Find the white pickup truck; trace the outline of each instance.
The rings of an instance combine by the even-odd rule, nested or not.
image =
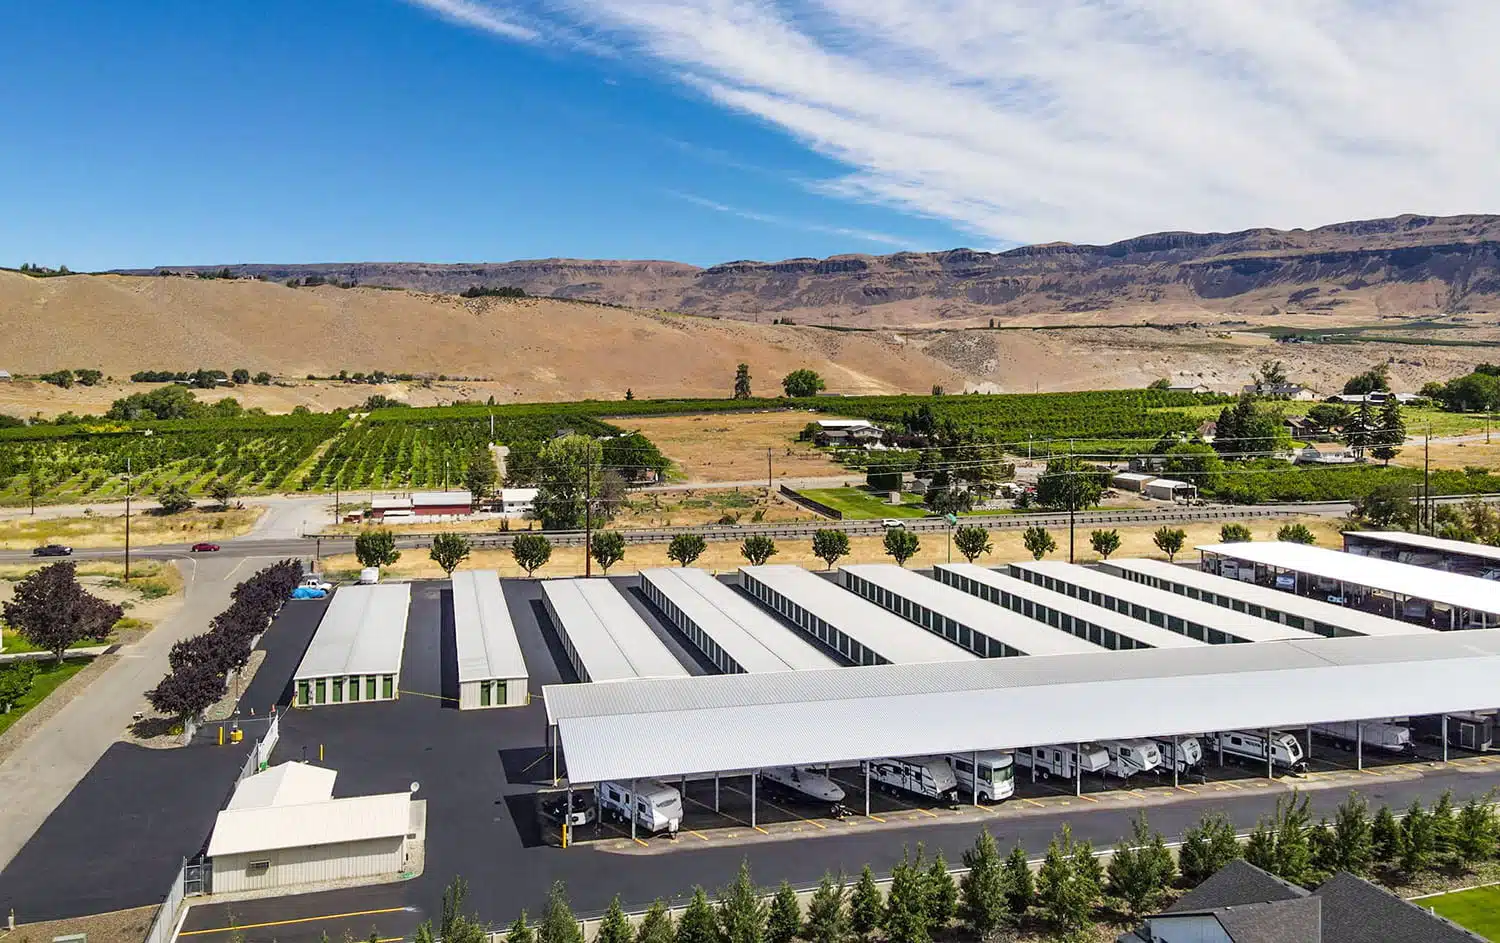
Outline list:
[[[329,592],[334,588],[333,584],[324,580],[315,574],[311,574],[304,577],[299,586],[303,588],[314,589]]]

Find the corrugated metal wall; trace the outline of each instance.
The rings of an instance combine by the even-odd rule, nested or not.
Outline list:
[[[405,862],[406,838],[402,836],[356,842],[235,855],[219,856],[214,859],[213,890],[216,894],[281,887],[395,873],[401,871]],[[270,867],[261,874],[249,875],[250,861],[270,860]]]

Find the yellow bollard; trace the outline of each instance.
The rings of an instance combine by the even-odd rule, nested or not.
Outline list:
[[[218,729],[218,745],[224,745],[224,729],[222,725]]]
[[[324,745],[320,743],[319,750],[319,763],[323,762],[324,758]]]

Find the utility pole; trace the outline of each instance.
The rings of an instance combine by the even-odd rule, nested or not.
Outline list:
[[[1429,535],[1435,534],[1433,507],[1430,484],[1430,450],[1431,424],[1429,420],[1424,442],[1424,502]]]
[[[1069,505],[1069,564],[1074,563],[1075,525],[1075,510],[1076,500],[1070,500]]]
[[[591,518],[592,496],[592,476],[591,453],[586,452],[585,462],[586,484],[584,495],[585,527],[585,541],[584,545],[585,567],[585,577],[591,576],[591,538],[592,522]]]
[[[130,576],[130,533],[131,501],[133,486],[131,459],[127,455],[127,468],[126,481],[127,487],[125,521],[125,547],[124,570],[124,580],[128,583]]]
[[[771,491],[773,486],[772,477],[773,479],[772,468],[772,450],[769,446],[767,449],[767,484],[768,496]]]
[[[340,522],[340,503],[341,495],[340,486],[336,483],[335,495],[336,493],[333,523],[336,525]]]

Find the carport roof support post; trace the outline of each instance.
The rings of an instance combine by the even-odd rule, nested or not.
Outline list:
[[[863,762],[864,772],[864,785],[865,813],[866,817],[870,817],[871,813],[870,786],[870,772],[869,761]]]
[[[757,828],[756,812],[757,798],[757,786],[759,775],[759,770],[755,770],[752,774],[750,784],[751,789],[750,798],[750,824],[753,829]]]
[[[1274,780],[1274,751],[1272,739],[1272,732],[1271,728],[1266,728],[1265,733],[1265,738],[1267,765],[1267,773],[1268,779]]]
[[[1363,721],[1356,721],[1356,758],[1358,771],[1363,771],[1362,751],[1363,739],[1362,733],[1363,729]]]
[[[1442,762],[1447,763],[1449,759],[1448,724],[1448,716],[1445,712],[1441,717],[1442,725],[1441,736],[1443,748],[1442,753]]]
[[[1082,743],[1075,743],[1075,795],[1081,797],[1081,778],[1082,774],[1081,753]]]

